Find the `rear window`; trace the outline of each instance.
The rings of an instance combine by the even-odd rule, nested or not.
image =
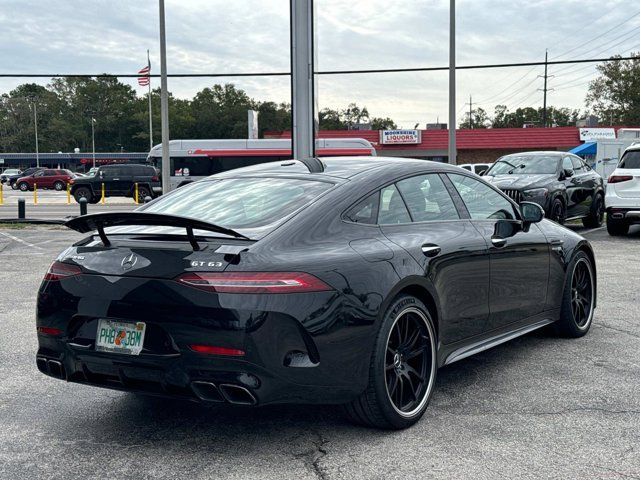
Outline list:
[[[619,168],[632,169],[640,169],[640,151],[630,151],[625,154],[622,159],[620,163]]]
[[[250,238],[258,238],[272,230],[284,219],[316,198],[321,194],[331,188],[333,184],[325,182],[284,178],[231,178],[197,182],[183,187],[166,196],[160,197],[156,202],[143,209],[147,212],[185,216],[239,231]]]

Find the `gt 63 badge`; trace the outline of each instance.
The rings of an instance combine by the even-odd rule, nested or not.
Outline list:
[[[192,266],[190,267],[204,267],[219,268],[223,266],[223,263],[218,261],[213,262],[199,261],[191,261],[190,265]]]

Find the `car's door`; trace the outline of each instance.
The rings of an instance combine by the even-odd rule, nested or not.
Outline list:
[[[574,164],[571,155],[565,155],[562,160],[561,177],[566,189],[567,198],[566,213],[565,217],[570,218],[582,216],[584,213],[584,197],[581,184],[584,179],[581,175],[581,170],[575,171]]]
[[[107,168],[100,169],[100,177],[101,181],[104,185],[105,191],[105,196],[117,196],[123,194],[122,189],[123,189],[122,184],[123,183],[122,174],[123,173],[121,167],[117,166],[111,166]],[[100,194],[100,191],[97,193]]]
[[[574,172],[574,177],[577,187],[576,200],[578,207],[576,216],[583,216],[589,214],[595,195],[600,183],[598,179],[602,178],[580,158],[576,156],[571,156]]]
[[[549,272],[549,246],[546,238],[536,225],[530,225],[527,231],[519,231],[514,235],[507,238],[496,236],[498,221],[507,220],[521,226],[520,216],[514,205],[503,195],[479,179],[470,176],[458,174],[447,174],[467,209],[474,225],[484,238],[490,254],[490,269],[489,318],[486,329],[493,330],[542,312],[545,306]]]
[[[419,266],[420,271],[434,287],[438,296],[441,316],[439,324],[441,343],[449,344],[482,333],[488,317],[489,287],[489,257],[484,239],[455,204],[441,176],[435,173],[413,176],[381,189],[378,221],[385,236],[408,252]]]
[[[42,177],[37,181],[39,188],[52,188],[55,181],[57,173],[56,170],[46,169],[48,170],[44,170]]]

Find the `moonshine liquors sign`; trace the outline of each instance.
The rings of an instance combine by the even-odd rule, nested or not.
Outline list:
[[[421,144],[421,130],[380,130],[380,143],[384,145],[402,145]]]

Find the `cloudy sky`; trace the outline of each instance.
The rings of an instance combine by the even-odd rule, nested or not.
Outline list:
[[[150,49],[154,73],[159,73],[158,10],[156,0],[0,0],[0,73],[134,73],[146,63],[146,49]],[[543,61],[546,47],[552,60],[600,57],[640,50],[640,5],[637,0],[458,0],[458,61],[459,65]],[[448,61],[448,0],[317,0],[318,70],[446,66]],[[289,0],[166,0],[168,63],[169,73],[206,73],[284,71],[289,70]],[[373,116],[390,116],[404,127],[447,119],[447,72],[326,76],[319,80],[319,107],[341,108],[352,102],[367,106]],[[460,119],[470,97],[491,113],[498,102],[513,108],[542,104],[542,67],[460,71],[458,75],[458,111]],[[289,79],[285,77],[263,78],[169,79],[169,88],[176,96],[187,97],[217,81],[232,82],[259,100],[290,101]],[[587,82],[596,75],[593,65],[551,67],[550,93],[549,104],[583,109]],[[4,79],[0,79],[0,91],[5,92],[26,80],[47,84],[47,79]]]

